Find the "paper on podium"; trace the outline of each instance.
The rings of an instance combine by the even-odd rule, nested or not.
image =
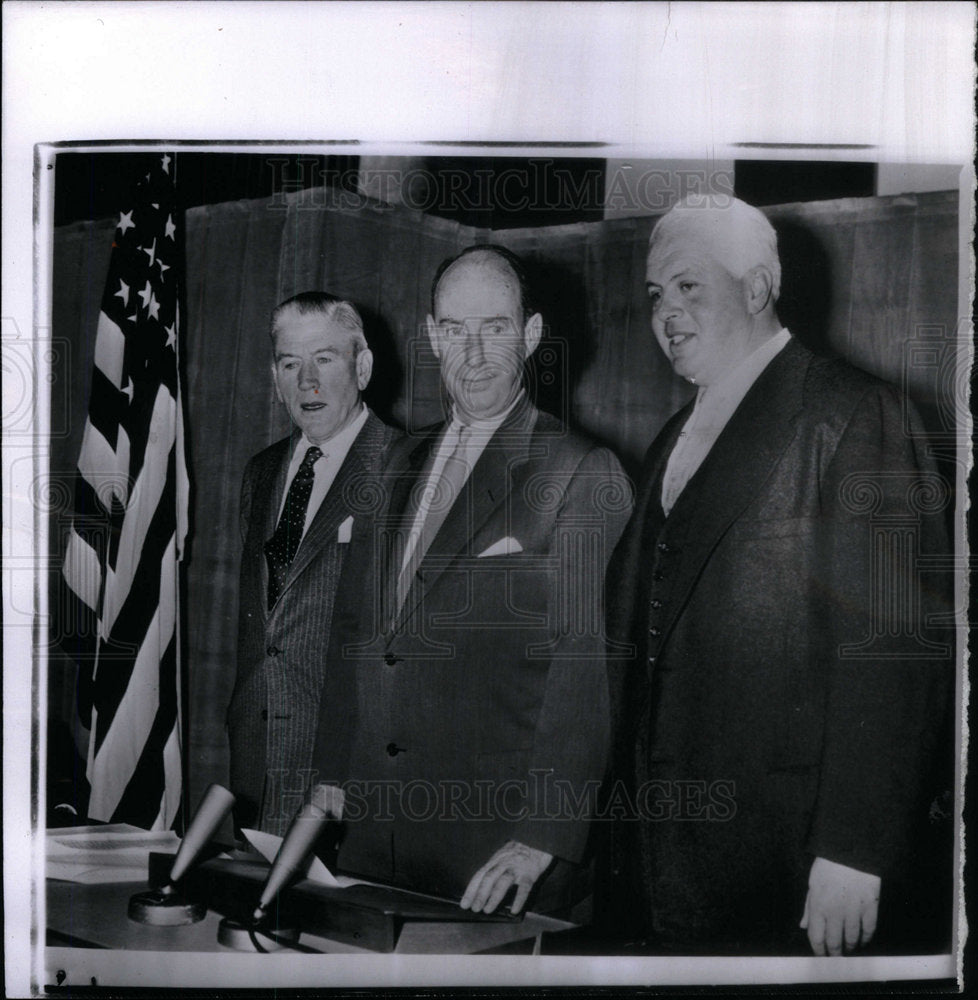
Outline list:
[[[310,881],[334,888],[346,888],[353,885],[368,884],[364,881],[340,875],[336,877],[315,854],[311,854],[309,863],[305,875]],[[269,863],[273,863],[284,838],[268,833],[250,829],[242,829],[242,833],[248,841]]]
[[[149,831],[126,824],[112,824],[48,830],[46,840],[46,877],[81,883],[102,883],[143,881],[147,878],[149,852],[176,854],[180,840],[173,831]]]

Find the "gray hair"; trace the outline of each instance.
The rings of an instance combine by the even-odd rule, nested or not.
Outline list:
[[[672,238],[678,235],[693,235],[701,237],[719,263],[735,278],[742,278],[752,267],[765,266],[772,274],[772,296],[776,300],[780,294],[781,269],[777,245],[777,234],[765,215],[756,208],[734,197],[725,208],[703,203],[702,195],[681,200],[659,219],[652,232],[649,242],[650,251],[658,240]]]
[[[269,332],[274,345],[276,326],[282,314],[288,310],[293,310],[300,315],[313,314],[320,314],[326,319],[334,321],[352,334],[354,359],[362,351],[367,349],[368,345],[365,337],[362,319],[356,307],[350,302],[325,292],[317,291],[306,291],[293,296],[276,306],[272,311]]]

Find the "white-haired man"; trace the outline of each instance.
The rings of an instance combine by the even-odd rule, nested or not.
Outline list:
[[[398,435],[370,412],[361,399],[372,372],[373,360],[356,307],[325,292],[302,292],[277,306],[271,314],[272,375],[276,393],[294,423],[293,433],[254,456],[245,469],[241,497],[241,529],[244,546],[240,572],[239,630],[236,680],[228,713],[231,790],[236,794],[235,819],[238,827],[253,827],[283,835],[307,788],[337,590],[354,588],[372,540],[371,516],[354,497],[364,482],[383,467],[389,445]]]
[[[613,909],[649,947],[667,950],[778,954],[810,946],[816,954],[839,954],[870,942],[888,903],[899,903],[915,818],[919,817],[945,699],[950,647],[926,628],[934,591],[922,585],[912,553],[937,553],[944,543],[938,503],[915,503],[914,490],[925,484],[938,497],[944,487],[915,450],[916,416],[899,391],[841,361],[819,358],[795,341],[777,319],[780,270],[775,232],[761,212],[737,200],[722,207],[681,204],[662,217],[650,239],[646,278],[655,338],[677,373],[698,387],[696,398],[666,425],[648,452],[633,517],[609,566],[609,633],[618,650],[631,648],[613,670],[617,712],[616,773],[630,793],[637,821],[619,823],[612,859]],[[901,555],[885,531],[897,522],[913,538]]]

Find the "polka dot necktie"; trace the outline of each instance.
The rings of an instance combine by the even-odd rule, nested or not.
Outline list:
[[[274,606],[284,586],[290,565],[297,551],[302,537],[307,509],[314,480],[314,463],[324,454],[317,446],[311,446],[307,451],[290,485],[283,510],[274,534],[264,545],[269,574],[267,602],[269,611]]]

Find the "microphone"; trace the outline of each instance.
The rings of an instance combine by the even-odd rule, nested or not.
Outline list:
[[[229,917],[223,918],[218,927],[218,943],[234,949],[260,952],[277,950],[283,947],[302,948],[296,944],[300,935],[298,928],[279,925],[272,927],[268,926],[269,908],[281,891],[297,878],[305,875],[314,845],[327,823],[341,818],[345,793],[336,786],[318,784],[311,789],[305,803],[293,819],[276,855],[261,892],[257,906],[248,922],[239,921]]]
[[[128,917],[136,922],[158,926],[175,926],[197,922],[205,916],[206,908],[203,904],[186,900],[174,884],[190,869],[230,811],[235,801],[235,796],[221,785],[214,783],[208,787],[182,840],[172,866],[167,884],[160,889],[134,894],[129,901]]]
[[[258,905],[252,917],[253,921],[260,922],[265,919],[268,907],[281,891],[298,875],[304,874],[314,845],[328,821],[341,819],[344,796],[342,790],[336,786],[317,784],[312,789],[305,804],[295,816],[279,849],[262,891]]]

